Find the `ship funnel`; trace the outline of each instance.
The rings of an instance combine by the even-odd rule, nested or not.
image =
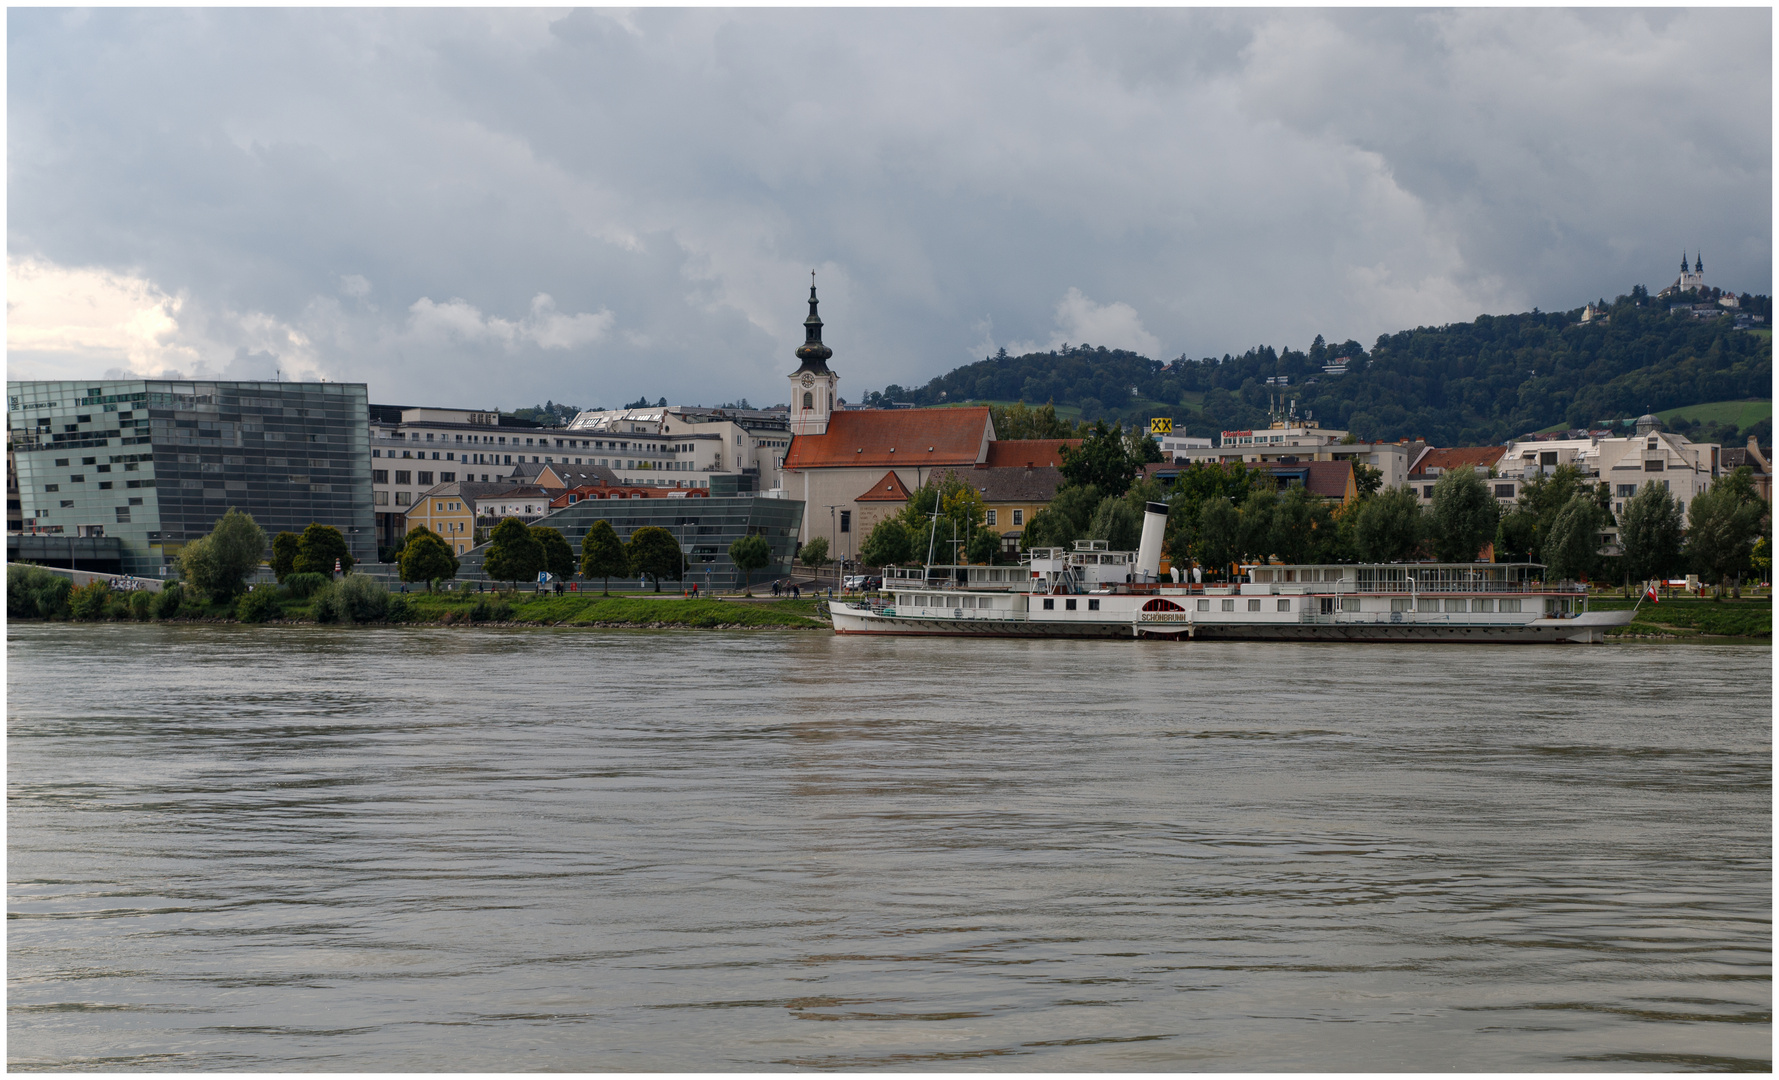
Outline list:
[[[1137,582],[1154,582],[1158,579],[1168,508],[1165,503],[1147,502],[1134,576]]]

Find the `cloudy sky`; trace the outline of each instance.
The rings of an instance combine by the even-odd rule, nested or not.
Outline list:
[[[374,401],[477,407],[557,402],[613,406],[642,395],[679,402],[782,401],[814,268],[843,395],[923,380],[992,352],[1087,341],[1167,359],[1345,339],[1529,308],[1561,309],[1674,279],[1681,251],[1703,250],[1708,284],[1771,293],[1771,15],[1769,10],[633,10],[629,12],[21,9],[8,11],[8,377],[81,379],[113,371],[368,381]]]

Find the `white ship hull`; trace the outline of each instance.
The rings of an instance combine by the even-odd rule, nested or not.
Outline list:
[[[1144,611],[1148,595],[1094,597],[1101,610],[1088,612],[1024,610],[1025,604],[1052,598],[1003,593],[996,599],[1017,605],[1004,610],[932,609],[909,611],[836,601],[829,606],[836,633],[919,636],[950,636],[1285,641],[1517,643],[1599,643],[1610,628],[1630,623],[1631,611],[1587,612],[1555,618],[1529,613],[1479,615],[1408,612],[1333,614],[1329,615],[1257,612]]]

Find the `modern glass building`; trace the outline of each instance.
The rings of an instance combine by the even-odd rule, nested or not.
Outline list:
[[[635,529],[654,525],[672,532],[686,554],[686,580],[714,590],[740,587],[742,577],[728,556],[729,544],[747,535],[761,535],[767,540],[772,559],[766,568],[751,573],[756,584],[789,574],[805,507],[803,501],[746,494],[730,496],[614,499],[584,499],[530,524],[558,529],[580,559],[582,538],[594,520],[608,520],[621,541],[627,542]],[[488,581],[481,566],[487,545],[479,546],[461,556],[459,580]]]
[[[270,538],[280,531],[300,532],[312,522],[339,528],[357,560],[375,561],[365,384],[337,383],[102,380],[8,382],[8,436],[16,467],[22,531],[27,534],[121,538],[125,573],[164,577],[185,542],[205,536],[230,506],[251,514]]]

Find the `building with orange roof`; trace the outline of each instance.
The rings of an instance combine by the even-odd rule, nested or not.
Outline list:
[[[1507,445],[1496,446],[1445,448],[1427,447],[1415,458],[1405,482],[1418,496],[1423,506],[1430,506],[1438,478],[1446,472],[1469,468],[1485,479],[1493,496],[1504,508],[1516,502],[1524,476],[1502,474],[1502,466],[1508,451]]]
[[[939,468],[973,468],[986,462],[995,433],[986,407],[873,410],[835,410],[838,375],[826,365],[834,351],[823,343],[815,289],[812,283],[804,344],[795,353],[801,364],[789,377],[791,393],[790,427],[792,435],[783,459],[784,496],[805,502],[800,542],[826,537],[832,558],[851,559],[857,552],[867,506],[875,522],[897,510]]]
[[[1064,447],[1078,448],[1082,443],[1083,439],[1045,439],[1041,440],[998,440],[990,444],[987,457],[983,464],[986,468],[1059,468],[1062,464],[1062,451]]]
[[[709,488],[686,488],[674,489],[639,486],[610,486],[593,484],[574,487],[562,492],[550,500],[549,505],[552,510],[564,508],[589,499],[683,498],[691,497],[700,498],[709,497]]]

